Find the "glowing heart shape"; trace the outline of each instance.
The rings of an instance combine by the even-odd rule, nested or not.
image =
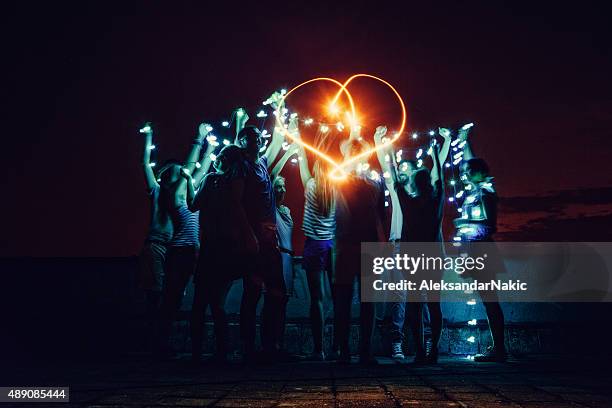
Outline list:
[[[305,142],[299,137],[294,136],[286,129],[281,121],[281,114],[276,115],[277,127],[282,130],[284,136],[292,140],[326,161],[331,164],[334,168],[329,175],[332,179],[343,179],[347,174],[345,168],[364,157],[366,157],[379,150],[389,146],[399,138],[405,128],[406,120],[406,110],[405,105],[400,95],[394,87],[386,81],[378,77],[368,74],[356,74],[349,78],[343,83],[331,78],[323,77],[313,78],[298,85],[289,90],[282,98],[281,102],[285,101],[289,95],[299,88],[317,81],[324,81],[331,82],[338,86],[340,89],[332,100],[332,107],[343,93],[347,96],[351,110],[353,119],[357,118],[354,100],[347,88],[350,83],[355,79],[360,77],[373,79],[381,82],[387,86],[393,91],[397,98],[401,107],[402,113],[402,117],[401,124],[399,129],[388,142],[367,150],[357,155],[350,157],[339,164],[332,158],[326,154],[320,151],[313,146]]]

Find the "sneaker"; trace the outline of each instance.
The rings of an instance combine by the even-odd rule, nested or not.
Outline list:
[[[506,355],[505,351],[499,351],[493,347],[489,347],[484,353],[475,355],[473,360],[476,362],[506,362]]]
[[[405,359],[405,355],[403,353],[402,347],[402,343],[398,342],[395,342],[391,344],[391,358],[401,360]]]

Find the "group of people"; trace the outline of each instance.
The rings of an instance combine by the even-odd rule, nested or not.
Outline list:
[[[224,361],[228,358],[228,329],[224,307],[227,294],[234,280],[243,279],[243,292],[240,310],[240,328],[244,362],[253,362],[263,358],[273,362],[282,357],[286,307],[293,284],[292,244],[293,224],[290,210],[284,203],[287,186],[280,172],[291,157],[297,153],[305,200],[302,229],[305,236],[303,263],[310,295],[310,315],[314,347],[312,359],[351,362],[349,339],[354,281],[360,282],[361,242],[442,242],[441,224],[444,205],[444,184],[442,166],[449,151],[450,131],[439,129],[445,143],[432,145],[433,170],[429,170],[410,161],[397,161],[392,145],[385,143],[386,127],[376,128],[374,142],[383,148],[376,150],[380,168],[389,176],[373,180],[365,170],[368,158],[344,166],[347,176],[339,182],[328,177],[333,168],[326,160],[316,157],[310,167],[309,156],[300,143],[287,144],[283,132],[299,137],[298,118],[293,114],[284,128],[276,127],[268,143],[257,127],[247,125],[248,115],[241,107],[236,113],[235,143],[227,143],[216,156],[212,155],[216,143],[211,143],[209,124],[201,124],[186,161],[168,160],[155,172],[151,162],[153,143],[151,125],[145,126],[143,165],[151,206],[150,227],[142,253],[141,284],[146,291],[154,351],[162,356],[172,353],[169,340],[173,321],[180,307],[185,289],[192,275],[195,288],[191,319],[192,355],[197,362],[201,359],[206,309],[210,306],[216,343],[213,360]],[[442,323],[439,296],[430,294],[428,299],[407,304],[405,299],[398,299],[391,305],[393,328],[391,356],[403,359],[403,328],[406,318],[416,341],[416,362],[436,363]],[[458,135],[466,141],[464,174],[478,198],[463,206],[482,206],[479,219],[462,217],[456,224],[475,223],[485,232],[465,239],[488,242],[495,231],[497,198],[485,162],[472,156],[465,131]],[[489,296],[485,305],[495,345],[484,354],[476,357],[475,361],[501,361],[505,360],[503,316],[498,302]],[[361,301],[359,362],[374,363],[371,344],[375,325],[374,303]],[[329,282],[334,310],[334,329],[331,356],[324,351],[324,293]],[[340,143],[340,151],[345,160],[363,153],[372,147],[360,134],[360,127],[353,127],[348,138]],[[316,134],[314,145],[320,152],[331,152],[337,136],[321,125]],[[262,353],[256,350],[256,309],[262,294],[264,298],[261,329]],[[390,196],[392,211],[389,234],[385,233],[385,183]],[[423,317],[426,308],[430,319],[432,348],[425,347]],[[284,110],[282,95],[275,93],[270,99],[277,113]],[[465,207],[463,214],[476,213]]]

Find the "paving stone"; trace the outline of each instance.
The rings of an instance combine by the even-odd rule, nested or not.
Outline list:
[[[367,367],[355,365],[341,366],[329,363],[293,363],[245,368],[236,364],[192,370],[187,369],[185,361],[157,364],[141,361],[87,365],[63,368],[49,367],[45,370],[26,370],[16,373],[16,381],[34,384],[67,384],[71,386],[71,403],[65,406],[131,407],[155,406],[160,407],[178,406],[263,407],[275,406],[284,407],[458,407],[555,408],[612,407],[612,378],[606,364],[581,366],[580,359],[569,363],[566,357],[520,360],[505,364],[479,364],[461,359],[443,357],[437,366],[385,365]]]
[[[524,402],[520,404],[521,407],[526,408],[585,408],[585,405],[571,402],[563,402],[556,401],[558,402]],[[606,408],[607,408],[611,405],[605,405]],[[593,405],[589,404],[589,408]]]
[[[332,385],[316,384],[316,383],[311,384],[307,383],[298,383],[296,384],[287,384],[283,389],[283,393],[290,392],[300,393],[321,392],[332,392]],[[331,382],[327,381],[327,384]]]
[[[335,407],[335,401],[331,400],[327,401],[328,400],[316,400],[312,401],[304,400],[297,400],[293,401],[280,401],[277,407],[291,407],[308,408],[331,407]]]
[[[341,392],[336,395],[336,399],[340,401],[343,400],[371,400],[386,399],[389,397],[385,393],[381,391],[382,392]]]
[[[458,403],[450,401],[427,401],[412,399],[399,399],[398,402],[400,406],[409,408],[413,407],[418,408],[449,408],[460,407],[462,406]]]
[[[433,388],[428,386],[414,385],[399,385],[390,384],[386,386],[389,391],[395,393],[436,393],[437,391]]]
[[[446,394],[449,399],[459,401],[465,401],[496,402],[500,402],[507,401],[507,399],[496,394],[490,393],[466,393],[462,392],[460,393],[448,393]]]
[[[421,400],[426,401],[442,401],[449,400],[443,394],[439,393],[432,392],[404,391],[394,391],[392,394],[394,398],[401,399]]]
[[[339,408],[347,408],[351,407],[360,408],[377,408],[396,407],[395,401],[387,399],[373,400],[368,400],[356,399],[354,400],[338,400],[336,406]]]
[[[310,391],[308,392],[295,392],[283,393],[281,397],[282,401],[293,400],[334,400],[334,394],[330,392],[314,392]]]
[[[363,385],[336,385],[336,392],[363,392],[368,393],[384,392],[383,388],[379,386]]]
[[[482,386],[474,384],[468,384],[464,385],[444,385],[439,387],[439,389],[445,392],[450,393],[473,393],[486,392],[490,392],[490,390]]]
[[[552,402],[562,400],[558,396],[547,393],[541,392],[531,392],[527,393],[515,392],[502,392],[501,394],[510,400],[521,402]]]
[[[599,394],[583,393],[574,393],[568,394],[564,393],[560,393],[559,396],[565,400],[575,402],[581,403],[602,402],[608,402],[612,407],[612,398],[608,395]]]
[[[258,399],[240,398],[242,399],[224,399],[212,406],[216,407],[237,408],[247,407],[260,408],[265,408],[277,406],[278,400]]]

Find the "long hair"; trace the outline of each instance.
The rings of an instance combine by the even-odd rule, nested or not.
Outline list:
[[[334,186],[328,176],[330,169],[329,164],[321,158],[317,158],[313,166],[313,173],[315,184],[315,201],[322,216],[329,216],[335,204],[334,199]],[[332,138],[328,135],[318,131],[315,138],[315,147],[320,151],[327,154],[330,150]]]

